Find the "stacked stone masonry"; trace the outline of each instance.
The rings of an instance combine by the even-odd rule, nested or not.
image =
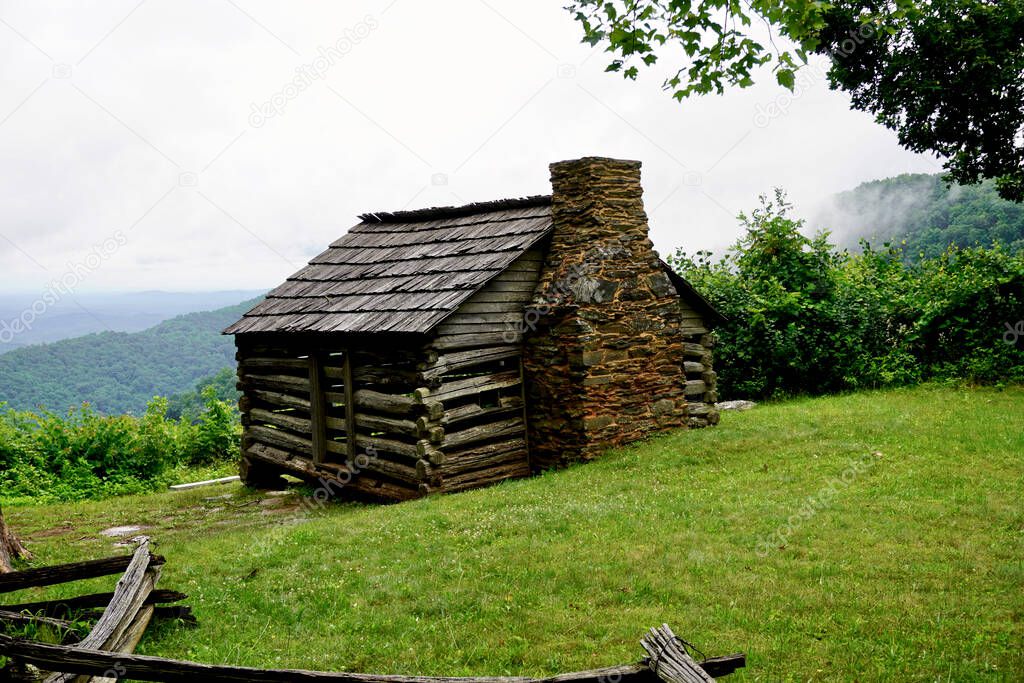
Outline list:
[[[667,429],[704,426],[717,423],[712,355],[713,338],[704,326],[684,325],[684,311],[688,310],[651,245],[642,198],[639,162],[587,158],[551,166],[553,235],[532,306],[547,313],[525,342],[524,365],[527,379],[529,440],[534,467],[549,467],[592,458],[603,451]]]

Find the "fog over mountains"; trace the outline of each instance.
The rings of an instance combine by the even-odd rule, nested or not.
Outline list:
[[[187,313],[222,308],[257,296],[263,292],[246,290],[205,292],[174,292],[152,291],[109,293],[87,293],[64,296],[51,305],[44,292],[0,292],[0,354],[34,344],[48,343],[98,332],[138,332],[149,328],[165,320]]]

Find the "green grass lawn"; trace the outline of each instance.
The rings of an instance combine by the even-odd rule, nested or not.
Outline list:
[[[595,463],[479,491],[385,507],[334,505],[310,511],[298,495],[260,496],[235,485],[75,504],[4,509],[42,564],[111,554],[111,541],[96,531],[119,524],[144,524],[168,560],[160,586],[187,591],[201,625],[195,631],[168,624],[149,631],[140,653],[241,665],[449,675],[539,675],[635,661],[642,655],[637,641],[647,627],[665,622],[711,655],[745,650],[749,667],[727,680],[1022,680],[1024,672],[1024,388],[999,391],[921,388],[786,402],[724,416],[719,428],[670,434],[610,453]],[[80,585],[32,593],[40,596],[82,591]]]

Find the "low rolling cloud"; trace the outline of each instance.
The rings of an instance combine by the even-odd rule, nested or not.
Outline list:
[[[132,0],[87,6],[69,2],[0,2],[0,220],[0,289],[38,292],[113,238],[119,244],[79,285],[86,290],[256,289],[273,286],[356,222],[357,213],[467,202],[548,192],[547,163],[586,154],[641,159],[654,243],[661,252],[724,248],[739,235],[735,214],[756,204],[756,196],[781,185],[805,215],[812,215],[830,195],[866,180],[907,172],[937,172],[936,160],[899,149],[894,135],[850,108],[847,96],[829,91],[820,62],[803,72],[795,94],[780,90],[767,72],[755,88],[677,103],[659,88],[664,73],[647,73],[634,83],[604,72],[607,56],[579,42],[580,30],[558,1],[459,0],[442,4],[395,0],[337,3],[274,3],[255,0]]]

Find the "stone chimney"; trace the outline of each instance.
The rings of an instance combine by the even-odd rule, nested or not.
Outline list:
[[[591,157],[551,164],[553,236],[533,302],[535,329],[525,338],[524,368],[527,379],[530,451],[534,467],[543,468],[591,458],[609,448],[639,439],[654,432],[686,426],[688,417],[679,296],[653,250],[642,200],[640,162]]]

